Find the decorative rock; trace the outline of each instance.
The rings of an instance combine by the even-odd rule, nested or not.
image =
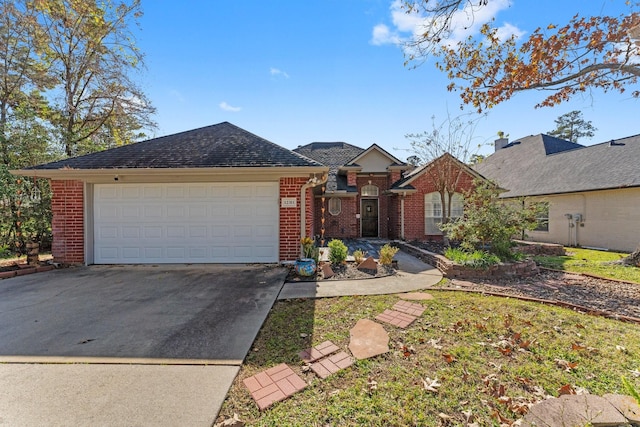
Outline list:
[[[377,271],[377,264],[373,257],[367,257],[363,262],[358,265],[357,269],[365,272],[375,274]]]
[[[626,417],[629,422],[634,425],[640,425],[640,405],[630,396],[623,395],[617,394],[605,394],[603,397],[613,405],[622,415]]]
[[[524,418],[521,426],[539,426],[543,425],[556,426],[580,426],[589,425],[595,427],[619,426],[627,422],[626,418],[611,404],[607,400],[602,397],[594,395],[564,395],[557,398],[553,398],[540,402],[532,407],[529,412]]]
[[[422,300],[433,300],[434,298],[431,294],[422,292],[411,292],[407,293],[397,294],[398,297],[407,300],[413,300],[417,301]]]
[[[389,335],[379,323],[366,319],[360,319],[357,323],[350,331],[350,338],[349,349],[355,358],[360,359],[365,359],[389,352]]]
[[[322,273],[324,278],[327,279],[333,277],[335,273],[333,271],[329,263],[324,263],[322,266]]]

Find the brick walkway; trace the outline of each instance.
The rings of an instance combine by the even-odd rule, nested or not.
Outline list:
[[[306,382],[296,374],[293,371],[289,366],[283,363],[246,379],[242,382],[246,385],[261,411],[276,402],[286,399],[307,386]]]
[[[275,403],[285,399],[302,390],[307,386],[306,382],[287,365],[283,363],[274,367],[248,378],[243,381],[259,408],[263,410]],[[319,378],[324,379],[333,374],[352,365],[355,359],[345,351],[341,351],[339,347],[330,341],[326,341],[311,348],[300,351],[298,355]],[[401,328],[405,328],[412,324],[416,319],[424,313],[425,307],[420,304],[401,300],[395,304],[391,310],[387,309],[374,319]]]

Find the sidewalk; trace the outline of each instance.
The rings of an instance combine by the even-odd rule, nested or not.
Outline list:
[[[314,282],[307,282],[285,283],[279,295],[278,300],[297,298],[316,298],[355,295],[377,295],[409,292],[426,288],[437,284],[443,277],[441,272],[436,268],[400,250],[395,257],[398,261],[398,271],[396,275],[379,278],[340,281],[336,280],[325,280]]]

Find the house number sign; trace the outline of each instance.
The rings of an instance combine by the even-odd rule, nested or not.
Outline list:
[[[284,208],[293,208],[297,207],[297,201],[295,197],[285,197],[281,198],[281,207]]]

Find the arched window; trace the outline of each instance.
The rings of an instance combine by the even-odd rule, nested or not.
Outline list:
[[[366,185],[361,188],[361,196],[364,197],[377,197],[379,194],[379,190],[377,186],[373,185],[369,184],[371,185]]]
[[[329,207],[328,209],[330,214],[334,216],[339,215],[341,212],[341,199],[339,198],[334,197],[329,199]]]
[[[443,212],[441,198],[438,192],[425,194],[425,235],[441,235],[442,233],[439,226],[442,222],[442,218]],[[450,218],[451,220],[459,218],[463,215],[463,198],[461,194],[455,193],[452,195]]]

